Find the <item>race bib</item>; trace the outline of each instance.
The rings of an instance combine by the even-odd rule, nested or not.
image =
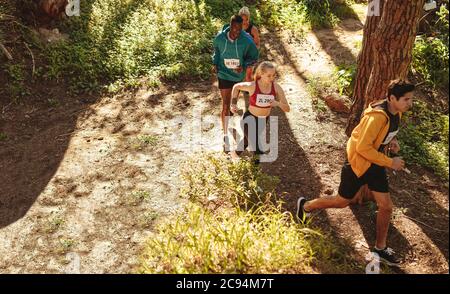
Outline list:
[[[240,65],[240,60],[238,59],[224,59],[224,63],[227,68],[232,69],[237,69]]]
[[[261,107],[266,107],[270,106],[270,103],[276,98],[272,95],[261,94],[257,94],[256,101],[256,106]]]
[[[399,131],[398,129],[397,131],[391,132],[388,134],[385,140],[382,144],[382,145],[386,145],[389,144],[392,139],[396,136]]]

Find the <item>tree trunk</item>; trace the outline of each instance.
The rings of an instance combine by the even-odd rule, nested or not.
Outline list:
[[[380,0],[380,6],[381,16],[368,16],[365,24],[362,49],[358,59],[358,71],[354,90],[352,107],[346,130],[346,133],[349,137],[354,128],[359,122],[362,113],[365,107],[372,101],[385,98],[387,86],[391,80],[399,78],[404,79],[407,77],[409,67],[412,57],[412,49],[414,44],[417,28],[417,24],[423,8],[424,0]]]
[[[358,56],[357,65],[357,71],[352,99],[353,103],[351,108],[346,131],[347,136],[350,136],[353,129],[358,123],[365,104],[365,94],[373,62],[373,57],[374,40],[373,36],[375,33],[381,18],[381,13],[385,0],[380,0],[380,6],[377,11],[370,11],[371,6],[368,6],[368,10],[363,32],[362,48]]]
[[[346,130],[346,134],[350,136],[353,130],[359,122],[363,111],[372,101],[385,98],[387,93],[387,87],[391,80],[396,79],[406,79],[409,70],[409,66],[412,59],[412,51],[416,34],[418,21],[422,12],[425,0],[380,0],[379,5],[381,16],[371,15],[368,14],[364,28],[363,45],[360,53],[358,57],[357,74],[353,97],[353,103]],[[352,202],[361,204],[365,200],[373,200],[373,195],[371,195],[366,184],[361,189]]]

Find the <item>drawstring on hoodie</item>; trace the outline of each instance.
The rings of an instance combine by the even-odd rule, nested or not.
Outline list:
[[[226,39],[225,47],[224,48],[224,52],[223,50],[222,54],[223,56],[226,50],[228,41],[228,36]]]
[[[239,56],[237,46],[238,39],[236,39],[235,44],[236,57],[239,59]],[[228,34],[226,37],[226,41],[224,49],[222,53],[223,56],[227,48],[228,38]]]

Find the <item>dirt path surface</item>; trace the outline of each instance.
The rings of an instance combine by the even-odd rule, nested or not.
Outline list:
[[[1,100],[0,126],[9,139],[0,144],[0,273],[127,273],[135,270],[143,241],[153,230],[156,223],[176,214],[185,201],[178,196],[180,163],[198,151],[220,151],[222,141],[219,121],[220,99],[216,83],[211,80],[195,83],[170,85],[155,91],[144,89],[131,93],[105,97],[70,97],[57,90],[42,90],[42,97],[58,97],[60,104],[50,106],[44,102],[22,107],[9,106]],[[306,90],[307,76],[331,74],[335,65],[354,61],[358,50],[354,47],[362,38],[361,20],[349,19],[333,30],[311,31],[299,44],[281,32],[262,31],[262,42],[265,56],[279,65],[280,82],[293,109],[287,115],[275,110],[280,126],[279,156],[277,162],[262,164],[263,170],[281,178],[279,192],[283,193],[287,209],[294,211],[296,198],[301,195],[314,198],[336,193],[340,178],[340,169],[345,157],[345,129],[346,118],[328,111],[320,113],[314,110],[311,98]],[[410,166],[411,174],[390,174],[392,196],[396,207],[388,242],[404,259],[404,266],[397,273],[448,273],[448,184],[420,167]],[[314,225],[328,231],[350,247],[355,257],[364,264],[364,258],[375,239],[375,209],[371,204],[321,212],[314,217]],[[201,135],[193,131],[201,128]]]

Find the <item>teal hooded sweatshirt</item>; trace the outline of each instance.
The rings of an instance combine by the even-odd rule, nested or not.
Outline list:
[[[244,31],[241,31],[240,36],[232,42],[228,39],[227,34],[230,30],[229,25],[225,25],[223,29],[215,38],[213,43],[214,49],[213,60],[213,64],[217,66],[218,72],[218,77],[221,79],[236,82],[240,82],[244,80],[245,76],[245,71],[248,66],[255,64],[259,56],[259,52],[253,40],[249,34]],[[243,70],[241,73],[237,73],[232,69],[239,66],[243,66]]]

